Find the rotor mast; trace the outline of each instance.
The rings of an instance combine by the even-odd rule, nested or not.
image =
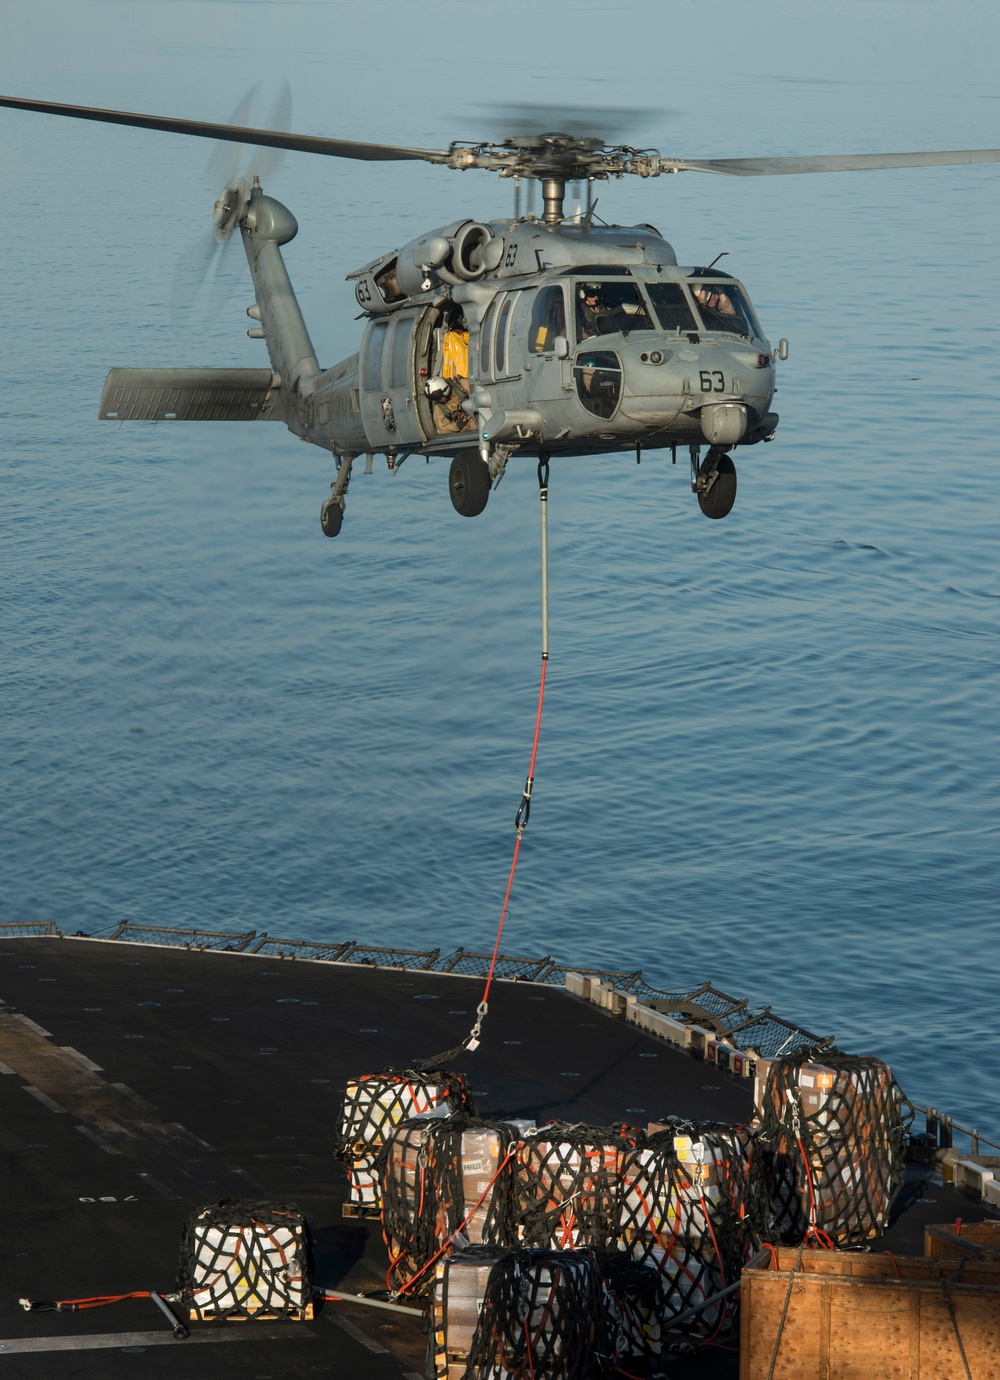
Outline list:
[[[565,179],[551,176],[542,179],[542,191],[544,208],[543,221],[545,225],[557,225],[561,223],[564,217]]]

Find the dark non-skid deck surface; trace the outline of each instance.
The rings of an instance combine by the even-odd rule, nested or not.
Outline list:
[[[346,1179],[331,1150],[345,1082],[360,1073],[408,1065],[460,1042],[471,1026],[483,983],[478,979],[67,939],[0,940],[0,1149],[3,1164],[5,1248],[0,1254],[0,1380],[5,1376],[285,1377],[325,1375],[391,1377],[423,1374],[424,1335],[415,1321],[354,1306],[329,1304],[312,1324],[195,1324],[190,1341],[175,1341],[151,1301],[137,1300],[79,1314],[24,1313],[19,1297],[56,1299],[174,1287],[180,1226],[191,1209],[235,1195],[296,1203],[308,1215],[315,1239],[318,1283],[354,1291],[384,1287],[385,1252],[378,1223],[343,1220]],[[687,1056],[557,989],[495,983],[481,1048],[460,1058],[484,1115],[599,1123],[626,1121],[639,1125],[667,1114],[740,1122],[751,1114],[750,1085]],[[923,1222],[978,1215],[967,1201],[914,1171],[903,1195],[907,1208],[889,1240],[898,1253],[920,1253]],[[732,1357],[700,1358],[691,1375],[734,1374]]]

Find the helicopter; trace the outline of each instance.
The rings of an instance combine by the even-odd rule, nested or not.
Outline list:
[[[679,265],[673,248],[653,225],[610,225],[596,219],[593,184],[629,175],[650,178],[690,171],[733,176],[779,175],[1000,162],[999,149],[687,160],[575,132],[525,132],[497,142],[453,141],[444,149],[419,149],[0,96],[0,106],[202,137],[262,149],[290,150],[363,161],[421,161],[455,170],[487,169],[515,183],[513,216],[486,222],[469,217],[430,231],[348,273],[364,325],[358,355],[321,369],[280,251],[299,231],[293,212],[263,190],[259,176],[229,178],[214,208],[214,235],[220,244],[240,230],[254,289],[249,336],[265,342],[269,368],[112,368],[106,379],[98,416],[109,420],[282,421],[293,434],[332,453],[336,474],[319,515],[325,536],[341,533],[353,464],[363,454],[368,474],[378,453],[395,473],[410,455],[449,459],[448,490],[454,509],[465,518],[480,515],[515,453],[538,458],[615,454],[687,448],[692,488],[702,514],[720,520],[733,509],[738,484],[732,450],[774,440],[780,417],[772,410],[777,362],[789,356],[786,339],[771,348],[742,283],[717,264]],[[542,215],[521,208],[521,184],[542,186]],[[567,188],[577,182],[586,188],[586,207],[566,215]]]

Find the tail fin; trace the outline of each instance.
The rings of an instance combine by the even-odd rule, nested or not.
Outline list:
[[[259,185],[255,183],[241,227],[244,246],[253,279],[258,313],[272,365],[280,376],[286,398],[291,406],[295,394],[307,394],[313,390],[320,371],[312,343],[280,252],[280,246],[293,239],[298,229],[296,219],[281,203],[263,194]]]

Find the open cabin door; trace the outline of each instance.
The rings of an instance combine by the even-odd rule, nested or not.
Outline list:
[[[399,311],[388,320],[373,320],[369,322],[362,342],[360,375],[362,416],[366,433],[373,449],[391,450],[422,445],[425,439],[425,430],[421,423],[421,409],[418,402],[418,387],[421,394],[423,381],[419,374],[421,325],[433,309],[416,308]]]

